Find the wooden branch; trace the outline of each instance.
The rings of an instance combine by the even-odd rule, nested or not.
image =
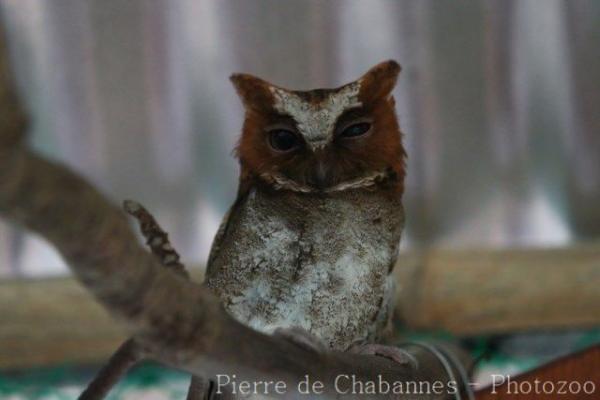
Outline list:
[[[150,247],[152,253],[165,268],[169,268],[186,278],[190,277],[184,266],[180,261],[180,257],[178,253],[171,244],[167,234],[158,224],[154,217],[140,204],[131,200],[124,201],[124,208],[127,212],[138,220],[142,234],[146,240],[146,244]]]
[[[269,380],[286,382],[287,387],[294,388],[306,375],[324,382],[324,398],[338,396],[333,383],[338,375],[352,374],[364,381],[377,381],[379,374],[386,381],[448,381],[447,373],[436,358],[419,348],[412,349],[421,367],[417,370],[398,365],[381,357],[353,355],[344,353],[316,353],[281,338],[263,335],[238,323],[229,317],[216,299],[202,286],[189,282],[174,272],[162,268],[153,257],[139,246],[122,214],[86,183],[65,168],[40,158],[22,149],[13,149],[13,156],[0,158],[0,170],[7,171],[0,181],[0,212],[45,236],[59,249],[79,279],[106,308],[126,322],[130,332],[144,344],[156,360],[201,376],[214,377],[218,374],[235,374],[238,378],[253,381]],[[291,389],[284,398],[302,398],[303,394]]]
[[[77,400],[102,400],[133,366],[144,360],[146,355],[135,337],[128,338],[111,357],[108,363],[99,372],[88,385],[84,391]],[[158,224],[153,216],[140,204],[131,200],[125,200],[124,205],[125,211],[137,219],[144,237],[153,254],[163,267],[168,269],[189,280],[189,275],[184,266],[180,261],[180,257],[169,241],[168,235]],[[188,400],[199,400],[204,397],[203,394],[198,393],[199,384],[191,385],[187,396]],[[199,378],[197,382],[203,382]]]
[[[0,170],[12,171],[18,182],[7,179],[0,181],[0,208],[1,212],[38,231],[56,245],[80,279],[109,310],[129,322],[130,331],[143,340],[157,360],[195,374],[213,377],[221,373],[236,374],[240,379],[255,380],[283,380],[292,388],[307,375],[325,382],[328,392],[335,397],[333,381],[337,375],[352,373],[366,380],[376,380],[379,373],[386,380],[436,380],[444,381],[446,374],[435,358],[419,349],[413,349],[422,366],[418,371],[408,370],[382,358],[361,356],[339,353],[317,354],[279,338],[262,335],[232,320],[224,311],[216,299],[201,286],[188,282],[174,272],[161,268],[150,254],[140,248],[120,212],[107,204],[105,200],[76,176],[62,167],[20,150],[20,156],[13,165],[0,163]],[[289,391],[288,398],[301,398],[300,393]]]
[[[129,339],[121,345],[115,353],[111,357],[108,363],[102,368],[94,379],[79,397],[78,400],[99,400],[104,399],[114,385],[136,364],[143,359],[143,352],[133,339]]]
[[[419,361],[419,368],[401,365],[380,357],[333,352],[321,353],[295,344],[281,337],[263,335],[233,320],[206,288],[188,281],[176,272],[163,268],[155,258],[139,245],[122,213],[83,179],[59,164],[48,161],[30,152],[20,141],[24,129],[5,64],[0,68],[0,203],[0,214],[42,235],[58,249],[80,282],[115,316],[124,321],[127,329],[156,360],[199,376],[214,378],[219,374],[236,374],[238,378],[250,381],[283,381],[289,389],[280,397],[298,399],[306,397],[294,388],[307,375],[324,383],[322,398],[340,398],[339,388],[334,384],[338,376],[351,375],[364,382],[382,380],[390,384],[409,381],[440,382],[448,388],[449,374],[434,353],[416,345],[405,349]],[[365,398],[451,398],[452,394],[445,391],[436,395],[371,395],[347,396]],[[7,62],[0,42],[0,64]]]

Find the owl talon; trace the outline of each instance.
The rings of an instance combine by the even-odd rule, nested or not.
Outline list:
[[[355,354],[381,356],[389,359],[402,365],[409,365],[415,370],[418,366],[417,361],[412,354],[398,347],[371,343],[367,344],[361,344],[352,346],[348,351]]]
[[[276,328],[273,334],[284,338],[305,349],[317,352],[322,352],[328,350],[326,344],[318,338],[306,330],[300,327],[295,326],[288,328]]]

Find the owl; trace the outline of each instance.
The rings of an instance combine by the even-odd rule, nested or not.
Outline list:
[[[394,281],[391,273],[396,261],[404,218],[401,200],[404,188],[405,152],[391,94],[401,68],[392,60],[377,64],[357,80],[336,88],[304,91],[288,90],[247,74],[234,74],[231,79],[244,105],[245,117],[236,153],[241,169],[237,198],[220,227],[209,256],[205,283],[221,300],[227,311],[237,320],[263,333],[271,333],[280,328],[300,328],[335,350],[345,350],[357,344],[377,341],[388,324],[394,300]]]

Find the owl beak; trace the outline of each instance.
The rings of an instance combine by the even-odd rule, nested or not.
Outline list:
[[[313,139],[308,142],[310,147],[314,151],[318,151],[323,149],[328,143],[328,141],[326,137],[319,137]]]
[[[313,186],[318,189],[323,189],[327,187],[330,179],[329,174],[328,168],[323,160],[318,160],[315,165],[313,171],[311,178],[309,183]]]

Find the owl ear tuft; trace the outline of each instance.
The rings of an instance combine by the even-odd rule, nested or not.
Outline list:
[[[273,102],[273,97],[270,88],[272,85],[265,81],[259,78],[249,74],[239,73],[230,75],[230,79],[244,105],[247,110],[261,110],[270,107]]]
[[[371,102],[389,97],[396,84],[398,76],[401,70],[401,66],[394,60],[389,60],[380,63],[374,66],[359,79],[360,83],[360,98],[365,102]]]

